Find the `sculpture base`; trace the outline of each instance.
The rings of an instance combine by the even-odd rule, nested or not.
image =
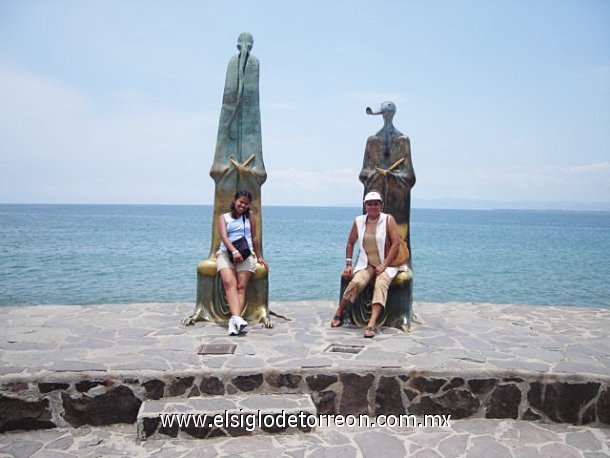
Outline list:
[[[231,316],[227,302],[222,281],[216,270],[216,258],[201,261],[197,267],[197,298],[195,312],[183,320],[183,325],[191,325],[198,321],[211,321],[221,323],[227,323]],[[272,327],[268,305],[268,270],[258,262],[256,269],[249,283],[246,292],[246,302],[241,316],[252,324],[260,323],[267,328]]]
[[[388,291],[387,301],[383,311],[377,321],[377,326],[385,326],[397,328],[406,332],[410,330],[413,317],[412,302],[412,291],[413,275],[411,270],[406,266],[406,270],[400,270],[393,280]],[[371,305],[373,294],[373,287],[368,284],[363,291],[358,295],[355,302],[348,305],[344,315],[346,323],[361,327],[367,327],[371,314]],[[342,298],[349,281],[341,277],[340,296],[340,300]]]

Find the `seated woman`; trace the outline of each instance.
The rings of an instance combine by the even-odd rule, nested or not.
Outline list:
[[[219,250],[217,254],[217,270],[222,280],[231,316],[228,327],[228,335],[239,335],[248,324],[241,316],[245,305],[246,289],[251,278],[256,269],[257,261],[268,269],[267,263],[263,260],[260,250],[260,246],[256,233],[256,223],[250,211],[251,193],[247,191],[238,191],[235,195],[231,204],[231,211],[220,215],[217,222],[217,226],[221,241]],[[253,254],[244,256],[233,244],[242,237],[246,238],[249,247]]]
[[[388,267],[392,262],[398,251],[399,235],[397,225],[392,215],[382,213],[382,197],[377,191],[367,193],[364,199],[365,214],[356,217],[349,235],[346,248],[346,267],[343,273],[344,278],[351,279],[339,304],[331,323],[331,327],[342,326],[346,307],[355,301],[357,296],[369,283],[374,282],[374,287],[371,314],[370,319],[365,329],[364,338],[371,338],[375,336],[377,319],[380,315],[386,302],[388,289],[398,270],[394,267]],[[352,268],[353,247],[358,242],[359,252],[355,268]]]

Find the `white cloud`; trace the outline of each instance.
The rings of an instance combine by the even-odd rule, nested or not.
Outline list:
[[[458,199],[512,201],[540,201],[551,202],[564,201],[590,203],[599,203],[610,202],[610,162],[565,167],[552,166],[460,169],[454,168],[431,168],[417,171],[418,182],[414,191],[422,199]]]
[[[563,169],[568,172],[581,173],[596,172],[605,170],[610,169],[610,162],[602,162],[600,163],[595,163],[586,165],[582,165],[570,167]]]
[[[58,81],[14,69],[9,70],[0,66],[0,141],[0,202],[123,202],[184,203],[201,203],[197,184],[208,171],[216,138],[217,114],[179,111],[170,107],[134,109],[124,108],[125,92],[120,91],[114,108],[110,113],[97,106],[87,95]],[[177,189],[183,190],[184,194],[178,196]]]
[[[78,113],[87,108],[88,104],[85,97],[59,81],[44,77],[39,75],[29,74],[22,70],[9,68],[0,62],[0,97],[3,102],[0,114],[3,124],[9,120],[26,116],[42,107],[64,113]]]
[[[300,170],[292,168],[281,170],[271,170],[268,174],[268,178],[263,190],[269,204],[280,205],[318,205],[322,206],[329,205],[357,205],[361,197],[362,191],[362,185],[358,180],[359,172],[349,168],[317,171]]]

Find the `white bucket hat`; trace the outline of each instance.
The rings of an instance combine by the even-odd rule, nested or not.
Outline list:
[[[377,201],[383,201],[382,197],[381,196],[378,192],[373,191],[368,193],[367,193],[364,198],[363,202],[379,200]]]

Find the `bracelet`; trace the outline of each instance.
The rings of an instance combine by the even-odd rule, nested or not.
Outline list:
[[[234,255],[239,254],[239,251],[236,249],[232,251],[233,256]]]

